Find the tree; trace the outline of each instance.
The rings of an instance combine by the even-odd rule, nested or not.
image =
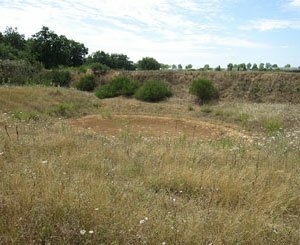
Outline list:
[[[230,62],[227,66],[227,70],[230,71],[234,70],[233,69],[233,64],[231,63]]]
[[[266,66],[266,70],[270,70],[272,67],[271,63],[266,63],[265,68]]]
[[[276,70],[280,69],[279,68],[277,64],[273,64],[272,67],[272,69]]]
[[[258,67],[256,63],[254,63],[252,67],[253,72],[254,71],[257,71],[258,69]]]
[[[19,50],[23,50],[25,49],[26,41],[24,35],[20,34],[19,33],[17,29],[18,28],[7,27],[2,38],[2,42],[14,48]]]
[[[286,64],[284,68],[288,70],[289,68],[290,70],[291,66],[290,64]]]
[[[260,63],[259,68],[260,71],[264,71],[265,67],[264,69],[264,63]]]
[[[47,27],[43,26],[41,31],[32,36],[30,43],[30,48],[32,53],[36,59],[44,64],[46,68],[54,68],[60,65],[69,66],[78,66],[83,64],[85,55],[88,53],[88,49],[82,44],[68,39],[63,35],[59,36]]]
[[[194,67],[190,64],[186,66],[185,68],[186,70],[190,70]]]
[[[160,66],[161,64],[161,69],[164,70],[168,70],[172,67],[171,66],[167,64],[162,64],[161,62]]]
[[[247,70],[251,70],[252,65],[253,64],[249,63],[247,65]]]
[[[209,64],[205,64],[207,65],[204,65],[203,69],[205,70],[209,70],[210,69]]]
[[[161,66],[159,62],[153,58],[149,57],[145,57],[141,60],[137,62],[139,63],[137,65],[140,70],[159,70]]]
[[[221,69],[220,65],[216,67],[215,70],[216,71],[221,71]]]
[[[177,70],[177,67],[174,63],[172,66],[172,70]]]
[[[181,64],[178,65],[178,70],[182,70],[183,68]]]
[[[239,70],[244,71],[246,70],[246,64],[244,63],[238,65],[238,70],[241,71]]]

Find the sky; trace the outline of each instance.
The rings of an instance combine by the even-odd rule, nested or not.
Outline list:
[[[167,64],[191,64],[195,67],[203,67],[206,63],[213,67],[220,65],[224,67],[229,63],[264,63],[268,62],[282,66],[289,64],[295,67],[300,66],[300,0],[177,0],[37,0],[0,0],[0,31],[4,31],[7,26],[17,27],[19,32],[28,37],[40,30],[42,26],[47,26],[56,33],[83,43],[89,48],[89,53],[101,50],[111,53],[123,53],[129,56],[135,62],[144,57],[148,56],[156,58],[159,62]]]

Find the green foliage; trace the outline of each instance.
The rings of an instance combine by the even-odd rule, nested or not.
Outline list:
[[[265,130],[267,134],[272,135],[276,133],[277,132],[278,132],[282,131],[283,127],[283,125],[282,121],[279,120],[275,118],[269,118],[265,119],[262,123],[263,127]]]
[[[98,98],[102,99],[109,98],[117,97],[118,96],[115,92],[114,90],[113,92],[112,86],[109,85],[111,84],[106,84],[101,86],[97,89],[97,90],[95,94]]]
[[[52,84],[56,86],[64,87],[68,87],[70,85],[71,79],[70,73],[69,71],[59,70],[53,70],[50,74],[50,79],[52,80]]]
[[[105,74],[110,68],[106,65],[104,65],[100,63],[94,63],[90,65],[90,67],[95,74]]]
[[[227,70],[230,71],[234,70],[233,69],[233,64],[231,63],[230,62],[227,66]]]
[[[198,97],[198,99],[202,102],[207,102],[213,99],[217,98],[218,92],[217,94],[217,90],[213,84],[210,80],[203,79],[199,79],[193,81],[189,89],[189,92],[194,95]]]
[[[128,56],[123,54],[109,54],[102,51],[97,51],[88,57],[86,62],[87,64],[100,63],[112,69],[116,69],[133,70],[135,69],[135,67],[132,61],[130,61]]]
[[[140,85],[138,81],[134,80],[131,80],[127,78],[126,80],[123,80],[123,85],[121,91],[121,95],[128,96],[128,97],[134,95],[137,90],[138,89]]]
[[[167,87],[165,83],[158,81],[147,81],[139,88],[135,94],[135,98],[139,100],[150,102],[157,102],[165,99],[166,98],[171,96],[172,94],[168,87]]]
[[[92,75],[87,75],[83,77],[82,77],[76,85],[76,87],[78,90],[85,91],[93,91],[95,88],[97,84],[96,85],[95,77]]]
[[[46,68],[55,68],[60,65],[69,66],[78,66],[82,65],[84,60],[84,56],[88,53],[88,49],[82,44],[68,39],[63,35],[59,36],[52,31],[49,30],[49,28],[44,26],[41,31],[32,36],[32,37],[29,41],[30,50],[36,59],[44,64]]]
[[[123,76],[119,76],[117,77],[116,77],[108,84],[100,86],[98,90],[96,92],[96,96],[101,99],[115,97],[123,95],[124,96],[131,96],[135,93],[139,86],[139,82],[132,80],[127,77]]]
[[[27,83],[31,80],[41,71],[42,67],[37,64],[32,64],[28,62],[21,60],[0,60],[0,84],[6,84],[23,85]]]
[[[142,60],[138,61],[137,67],[139,68],[137,69],[144,70],[159,70],[161,66],[161,65],[158,61],[153,58],[149,57],[144,57]]]

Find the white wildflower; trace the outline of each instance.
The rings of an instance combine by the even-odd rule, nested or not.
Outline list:
[[[43,160],[42,162],[43,164],[47,164],[49,162],[47,160]]]
[[[86,231],[87,230],[82,229],[81,231],[80,229],[80,234],[83,235],[85,235]]]
[[[93,234],[94,232],[95,231],[91,230],[90,229],[89,234]]]
[[[4,155],[4,152],[0,152],[0,156]]]
[[[143,219],[142,220],[141,219],[139,223],[141,224],[144,224],[145,222],[145,220]]]
[[[93,209],[96,211],[97,211],[100,209],[98,208]]]

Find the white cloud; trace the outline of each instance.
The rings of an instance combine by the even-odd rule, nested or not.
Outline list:
[[[279,29],[300,29],[300,20],[290,20],[270,19],[257,19],[259,20],[252,21],[248,24],[244,26],[241,27],[242,30],[252,30],[267,31]]]
[[[292,7],[300,8],[300,0],[294,0],[290,1],[289,5]]]
[[[18,27],[21,33],[25,33],[27,37],[40,30],[42,25],[45,25],[59,34],[63,34],[68,37],[84,43],[91,51],[104,50],[108,52],[121,52],[126,54],[135,61],[146,55],[156,57],[163,63],[189,63],[194,62],[199,64],[199,57],[209,59],[216,59],[226,47],[247,48],[260,48],[265,46],[237,36],[229,36],[215,31],[219,31],[223,28],[213,21],[217,15],[221,17],[224,1],[216,0],[132,0],[125,1],[121,0],[87,0],[83,1],[79,0],[51,0],[40,1],[32,0],[5,0],[0,2],[1,13],[0,18],[0,31],[7,26]],[[197,18],[190,18],[194,14]]]

